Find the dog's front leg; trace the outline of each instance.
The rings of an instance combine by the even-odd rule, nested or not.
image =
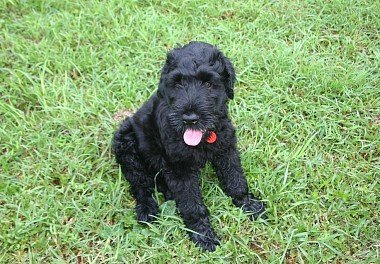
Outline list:
[[[190,237],[194,243],[209,251],[214,251],[216,246],[220,244],[219,243],[214,233],[214,231],[208,218],[208,211],[202,200],[199,183],[198,172],[188,172],[169,170],[164,171],[164,177],[168,187],[172,193],[178,209],[182,217],[187,228],[193,231],[188,232]]]
[[[220,156],[219,155],[212,159],[211,162],[215,170],[221,184],[222,188],[227,195],[231,196],[233,203],[237,206],[242,208],[246,212],[250,214],[252,218],[257,219],[261,215],[262,218],[266,218],[265,213],[265,208],[263,202],[253,196],[249,191],[247,182],[241,163],[237,149],[235,147],[231,147],[229,151]]]

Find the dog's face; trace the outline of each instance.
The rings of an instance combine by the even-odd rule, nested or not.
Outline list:
[[[227,99],[233,99],[233,88],[235,80],[235,74],[234,69],[231,63],[216,47],[206,43],[198,42],[192,42],[185,46],[172,50],[168,55],[166,63],[162,71],[158,92],[158,96],[165,102],[169,109],[169,120],[170,124],[179,134],[183,134],[183,138],[186,144],[192,146],[198,145],[204,133],[214,129],[218,120],[225,113]]]

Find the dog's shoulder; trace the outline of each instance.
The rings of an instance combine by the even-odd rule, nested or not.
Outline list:
[[[157,104],[158,99],[156,94],[153,94],[137,111],[133,116],[134,123],[135,122],[139,124],[148,124],[151,122],[151,118],[154,117],[154,110]]]
[[[156,125],[154,113],[154,110],[157,99],[156,100],[156,95],[152,95],[131,117],[127,117],[120,125],[119,129],[116,131],[115,135],[123,136],[125,138],[126,134],[131,141],[133,139],[138,144],[142,142],[147,141],[156,130]]]
[[[219,120],[218,127],[216,131],[215,130],[217,139],[214,144],[210,144],[210,146],[214,151],[219,152],[223,152],[228,149],[229,149],[237,144],[236,134],[236,130],[230,119],[227,117]]]

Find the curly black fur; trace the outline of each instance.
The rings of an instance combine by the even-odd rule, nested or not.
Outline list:
[[[247,183],[236,146],[235,130],[228,116],[227,100],[233,99],[234,93],[235,71],[230,61],[214,46],[201,42],[191,42],[185,46],[174,49],[168,53],[167,59],[163,68],[158,90],[133,116],[124,120],[119,129],[115,133],[113,141],[113,150],[117,161],[130,185],[131,192],[136,201],[136,211],[138,221],[145,222],[152,221],[158,212],[157,202],[153,199],[152,194],[156,183],[158,190],[163,193],[166,199],[174,199],[187,227],[195,232],[188,232],[192,240],[198,245],[207,250],[213,251],[219,243],[208,218],[208,211],[202,200],[199,183],[199,172],[209,160],[216,172],[224,191],[231,197],[234,204],[242,208],[254,218],[264,213],[264,205],[249,192]],[[183,135],[186,129],[190,127],[197,130],[205,131],[201,142],[196,146],[190,146],[184,143]],[[183,116],[190,113],[195,114],[200,118],[195,123],[184,123]],[[211,144],[206,141],[211,131],[215,131],[217,138],[216,142]]]

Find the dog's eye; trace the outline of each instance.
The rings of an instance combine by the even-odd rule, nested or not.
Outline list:
[[[206,82],[205,84],[207,88],[211,88],[212,86],[210,82]]]

